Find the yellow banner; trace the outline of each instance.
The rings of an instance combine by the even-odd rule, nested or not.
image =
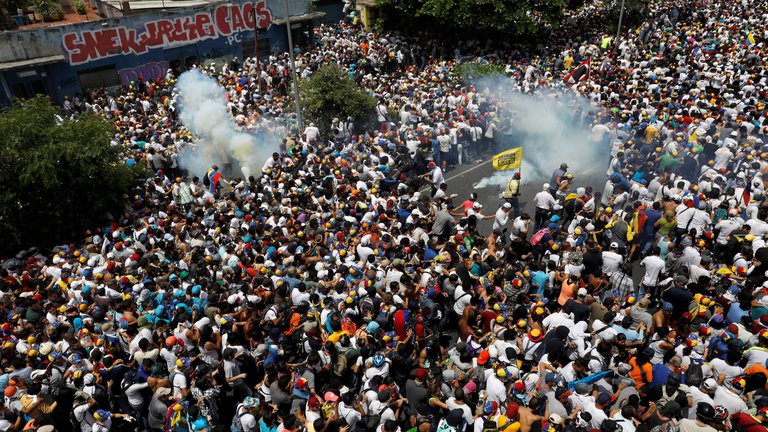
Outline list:
[[[522,148],[521,147],[508,150],[493,156],[493,165],[494,169],[499,170],[505,170],[517,168],[520,168],[522,160]]]

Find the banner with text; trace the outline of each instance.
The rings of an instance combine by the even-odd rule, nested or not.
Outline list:
[[[522,147],[518,147],[503,152],[493,156],[493,168],[497,170],[506,170],[516,168],[520,168],[522,160]]]
[[[144,23],[142,28],[130,28],[120,27],[74,32],[65,34],[62,39],[62,48],[70,64],[75,65],[114,56],[128,54],[138,55],[146,53],[151,49],[171,47],[177,45],[193,43],[215,38],[228,36],[239,32],[257,29],[268,29],[272,20],[272,13],[267,7],[266,1],[262,1],[221,5],[209,12],[201,12],[188,16],[154,20]]]

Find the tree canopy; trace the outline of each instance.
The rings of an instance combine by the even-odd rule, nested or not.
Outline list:
[[[533,33],[542,25],[558,26],[562,18],[565,0],[425,0],[421,1],[377,0],[388,21],[397,22],[410,21],[419,28],[423,28],[426,24],[430,24],[448,31],[455,29],[478,31],[486,30],[499,31],[520,35]],[[425,23],[425,19],[432,23]]]
[[[18,102],[0,112],[0,231],[4,234],[0,253],[7,254],[32,246],[45,247],[80,237],[84,230],[104,221],[107,212],[120,212],[125,204],[125,200],[141,171],[140,167],[129,167],[121,160],[125,149],[111,144],[112,126],[103,119],[90,115],[83,115],[74,120],[62,120],[59,111],[44,95],[32,99]]]
[[[330,123],[334,117],[344,120],[348,117],[352,117],[357,123],[367,123],[371,120],[376,107],[376,99],[361,89],[350,76],[346,74],[335,65],[327,65],[318,69],[308,78],[300,81],[300,91],[303,115],[307,119],[304,123],[315,122],[324,135],[328,135]]]

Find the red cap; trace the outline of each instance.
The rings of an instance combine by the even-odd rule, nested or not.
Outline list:
[[[316,408],[320,406],[320,402],[318,398],[314,396],[313,396],[311,397],[310,397],[307,403],[310,408]]]
[[[738,336],[739,331],[738,327],[734,322],[727,327],[727,331],[734,334],[736,336]]]
[[[422,381],[427,377],[428,371],[428,370],[424,368],[420,368],[416,370],[415,375],[418,380]]]
[[[520,407],[517,403],[513,402],[512,402],[507,405],[506,410],[506,417],[511,420],[515,418],[518,413]]]
[[[481,351],[478,357],[477,362],[478,364],[482,365],[486,364],[489,360],[490,359],[490,355],[488,351],[486,350],[482,350],[484,351]]]

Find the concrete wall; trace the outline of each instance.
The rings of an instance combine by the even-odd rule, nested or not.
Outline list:
[[[70,32],[79,32],[85,30],[97,30],[109,27],[141,28],[144,22],[164,18],[185,17],[195,12],[187,9],[181,9],[164,12],[153,12],[149,14],[142,14],[91,22],[38,28],[28,30],[6,31],[0,32],[0,63],[24,60],[58,55],[62,54],[61,44],[63,35]],[[272,13],[273,19],[285,18],[285,11],[284,0],[267,0],[267,4]],[[299,15],[305,13],[307,4],[306,0],[287,0],[289,10],[291,15]],[[218,2],[197,10],[211,11],[224,2]],[[240,4],[245,2],[236,0],[228,3]]]

